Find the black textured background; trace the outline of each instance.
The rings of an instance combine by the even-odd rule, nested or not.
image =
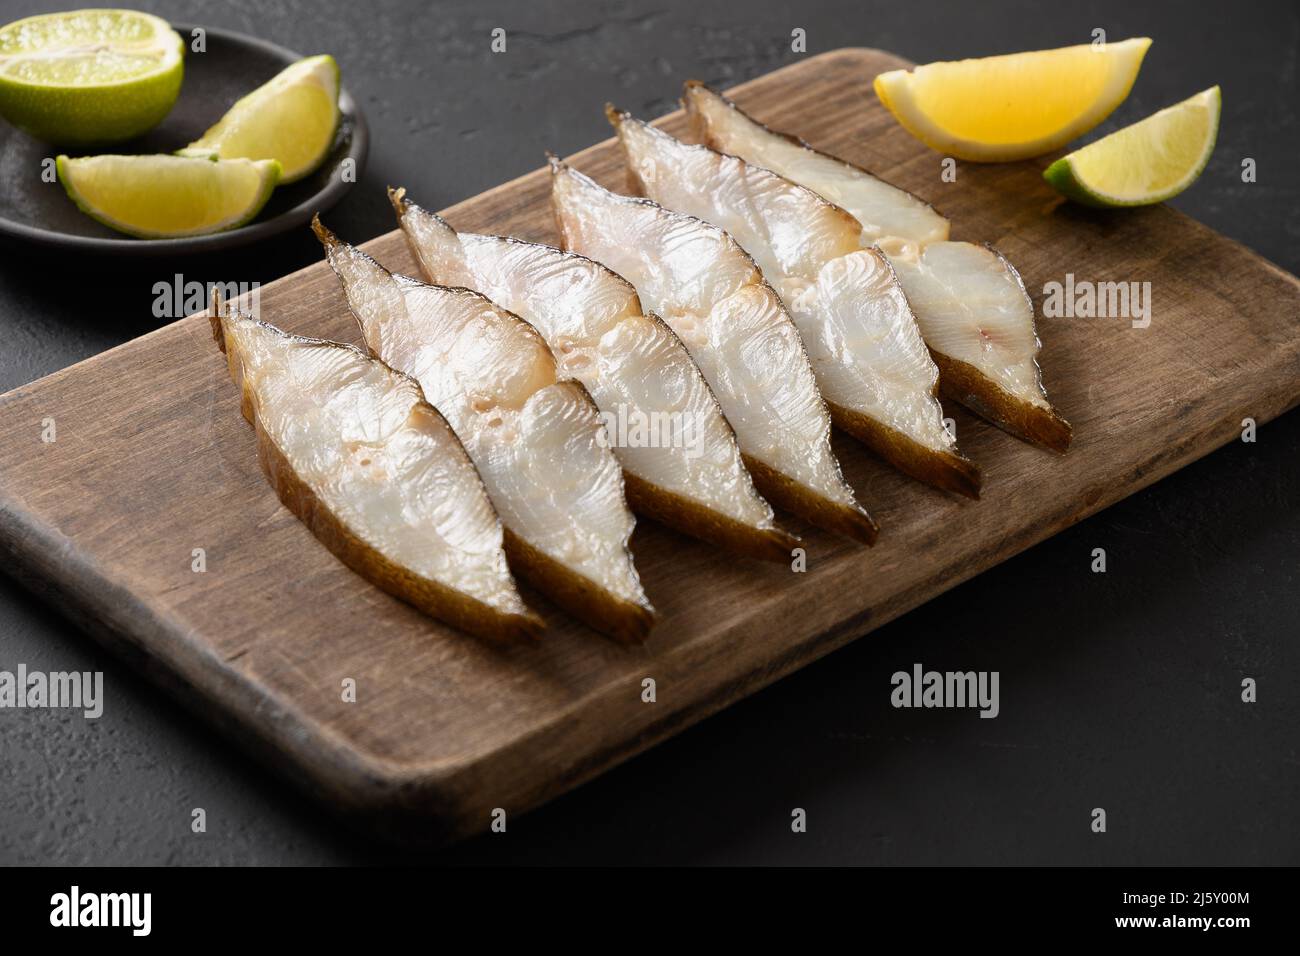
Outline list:
[[[1300,704],[1300,586],[1300,414],[1263,426],[1255,444],[1236,443],[948,594],[510,826],[431,857],[450,862],[751,863],[1300,863]],[[1146,34],[1156,39],[1133,93],[1106,130],[1220,82],[1225,104],[1218,149],[1203,179],[1175,205],[1293,272],[1300,271],[1297,104],[1300,9],[1293,0],[1269,3],[785,2],[313,3],[192,1],[136,4],[173,19],[243,30],[306,53],[332,52],[370,121],[374,140],[366,177],[329,218],[340,233],[357,241],[393,228],[383,185],[404,182],[436,209],[539,166],[544,148],[565,154],[609,135],[600,105],[612,98],[646,116],[666,112],[687,76],[728,86],[791,61],[790,29],[805,28],[810,54],[845,45],[877,46],[923,61],[1087,42],[1097,26],[1114,39]],[[107,709],[98,722],[58,711],[0,711],[0,863],[336,863],[408,859],[355,837],[100,650],[74,627],[0,575],[0,669],[104,670]],[[320,258],[317,243],[305,232],[241,254],[141,267],[60,259],[0,248],[0,391],[23,384],[151,329],[152,283],[182,270],[187,280],[269,280]],[[1000,670],[1002,716],[980,721],[973,712],[892,710],[888,676],[919,661],[932,668]],[[0,0],[0,22],[62,6]],[[1259,703],[1239,702],[1242,676],[1258,679]],[[808,810],[809,833],[790,833],[791,807]],[[1107,548],[1109,573],[1089,573],[1092,548]],[[489,54],[489,32],[508,30],[508,53]],[[1089,832],[1090,810],[1107,808],[1108,833]],[[1240,183],[1241,158],[1257,159],[1258,183]],[[208,833],[190,833],[191,808],[207,810]]]

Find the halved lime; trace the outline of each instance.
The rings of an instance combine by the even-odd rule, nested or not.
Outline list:
[[[248,222],[261,210],[280,178],[279,164],[272,160],[214,160],[163,155],[101,155],[73,159],[62,155],[57,158],[58,176],[69,196],[82,211],[111,228],[141,238],[167,238],[202,235],[230,229]]]
[[[1162,202],[1182,192],[1199,177],[1215,147],[1222,100],[1218,85],[1070,153],[1049,166],[1043,177],[1066,196],[1084,204],[1107,207],[1145,205]]]
[[[282,182],[293,182],[311,173],[323,162],[333,143],[338,125],[339,69],[330,55],[317,55],[294,63],[260,87],[238,100],[223,117],[198,140],[179,152],[182,156],[204,156],[221,158],[276,159],[282,167]]]
[[[30,17],[0,28],[0,115],[38,139],[60,144],[80,146],[121,141],[148,131],[167,115],[179,94],[183,73],[183,44],[179,35],[161,18],[131,10],[80,10]]]

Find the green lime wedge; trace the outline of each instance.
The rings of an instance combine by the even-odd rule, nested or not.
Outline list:
[[[0,27],[0,115],[38,139],[63,145],[82,146],[126,140],[149,130],[167,115],[179,94],[183,73],[183,44],[180,36],[158,17],[132,10],[79,10],[31,17]]]
[[[1042,175],[1054,188],[1075,201],[1094,206],[1115,207],[1157,204],[1181,193],[1199,177],[1215,147],[1222,103],[1218,85],[1079,149],[1051,164]]]
[[[111,228],[141,238],[167,238],[202,235],[234,228],[251,220],[263,207],[280,178],[279,164],[272,160],[214,160],[163,155],[101,155],[73,159],[62,155],[57,158],[58,176],[69,196],[82,211]]]
[[[297,61],[260,87],[238,100],[223,117],[198,140],[179,152],[182,156],[203,156],[219,158],[276,159],[283,168],[282,182],[287,183],[303,178],[321,165],[333,144],[339,122],[338,99],[340,81],[337,64],[330,55],[319,55]]]

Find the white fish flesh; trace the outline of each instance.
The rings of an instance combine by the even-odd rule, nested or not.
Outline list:
[[[769,170],[810,189],[853,216],[861,225],[865,246],[885,237],[903,237],[921,244],[949,239],[950,223],[920,198],[885,182],[858,167],[818,151],[796,137],[773,131],[749,116],[728,99],[699,82],[687,82],[683,101],[695,138],[713,148]]]
[[[583,383],[602,412],[609,440],[624,469],[628,498],[633,510],[705,540],[776,561],[788,562],[797,540],[775,527],[771,507],[756,492],[733,433],[705,380],[683,345],[658,316],[645,314],[634,289],[626,280],[588,258],[545,245],[497,236],[458,233],[441,218],[407,199],[404,190],[389,190],[398,220],[424,277],[433,284],[473,288],[534,326],[551,347],[559,373]]]
[[[750,257],[722,230],[699,219],[666,210],[651,201],[614,194],[557,160],[552,159],[552,200],[564,247],[601,262],[633,283],[644,305],[661,315],[689,350],[736,432],[739,445],[760,492],[771,501],[813,523],[870,543],[878,529],[844,480],[830,444],[830,418],[796,327]]]
[[[937,242],[918,247],[913,244],[898,244],[889,258],[918,317],[926,340],[937,362],[946,392],[969,408],[1014,435],[1057,452],[1065,452],[1072,438],[1071,427],[1048,402],[1036,357],[1041,347],[1035,329],[1033,305],[1017,270],[996,250],[966,242]],[[891,245],[887,239],[880,245],[888,251]]]
[[[635,521],[625,502],[621,468],[602,436],[604,428],[589,395],[579,383],[558,380],[551,352],[534,328],[475,292],[434,286],[390,273],[363,252],[343,243],[316,221],[314,225],[372,353],[418,381],[430,403],[444,414],[474,462],[504,523],[506,552],[515,571],[570,613],[616,639],[631,642],[643,640],[654,618],[627,549]]]
[[[344,564],[383,590],[464,631],[492,638],[515,640],[536,638],[543,622],[525,606],[515,587],[503,549],[503,528],[477,472],[446,420],[425,401],[417,382],[351,346],[286,334],[272,325],[221,309],[214,301],[213,336],[227,357],[229,372],[241,393],[242,412],[256,430],[260,463],[277,495]]]
[[[1032,305],[1016,269],[997,251],[967,242],[948,242],[948,221],[913,195],[882,182],[863,169],[817,151],[799,139],[769,130],[715,91],[695,82],[686,84],[685,103],[696,137],[712,147],[773,171],[808,188],[844,209],[862,224],[864,241],[877,243],[893,264],[926,342],[936,357],[942,390],[1011,434],[1062,453],[1071,441],[1071,427],[1049,404],[1036,360],[1040,348]]]
[[[905,473],[945,489],[978,498],[980,480],[979,470],[957,451],[955,439],[944,426],[943,411],[936,397],[939,374],[889,262],[876,247],[863,248],[862,227],[852,216],[815,193],[768,170],[702,145],[690,145],[612,108],[607,112],[623,146],[633,187],[662,206],[704,219],[727,231],[751,255],[784,302],[801,335],[834,422]]]

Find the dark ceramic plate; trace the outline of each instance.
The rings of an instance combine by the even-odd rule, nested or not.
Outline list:
[[[368,133],[365,121],[353,97],[342,87],[339,100],[341,123],[334,147],[322,166],[308,177],[277,189],[254,221],[237,229],[205,236],[154,240],[134,239],[109,229],[80,212],[67,196],[61,184],[42,181],[42,161],[61,152],[57,147],[37,141],[0,119],[0,235],[70,251],[143,257],[187,254],[240,247],[305,224],[314,212],[328,210],[361,177],[368,150]],[[238,99],[302,56],[271,43],[223,30],[206,27],[206,50],[202,54],[189,51],[193,25],[173,24],[187,45],[184,82],[175,107],[160,125],[138,139],[106,147],[97,152],[136,153],[169,153],[196,139]],[[342,177],[346,158],[354,161],[355,176]]]

